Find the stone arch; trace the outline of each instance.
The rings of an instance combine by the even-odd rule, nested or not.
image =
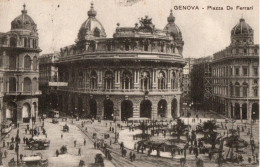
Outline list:
[[[97,112],[97,104],[96,100],[91,98],[89,101],[90,115],[91,118],[95,118],[96,120]]]
[[[25,55],[27,56],[24,56],[24,69],[27,70],[31,70],[31,62],[32,64],[31,57],[29,55]]]
[[[176,98],[174,98],[171,103],[171,112],[172,118],[175,118],[177,115],[177,113],[178,111],[177,112],[178,102]]]
[[[32,89],[32,83],[30,78],[29,77],[25,77],[24,80],[24,81],[23,85],[24,83],[23,87],[23,91],[26,92],[30,92]]]
[[[140,104],[140,117],[144,117],[151,118],[152,112],[152,102],[149,100],[143,100]]]
[[[165,99],[161,99],[158,103],[158,116],[162,118],[165,118],[167,115],[167,101]]]
[[[121,103],[121,121],[127,121],[127,119],[133,117],[133,105],[132,101],[128,100],[123,100]]]
[[[9,80],[9,92],[16,92],[16,90],[17,84],[16,86],[17,82],[16,84],[16,78],[14,77],[10,77]]]
[[[242,105],[242,119],[247,119],[247,104],[245,103],[243,104]]]
[[[252,106],[252,117],[251,115],[252,119],[257,120],[259,119],[259,103],[253,103]]]
[[[113,120],[114,109],[114,105],[113,101],[109,99],[105,99],[103,102],[104,112],[104,119],[107,120]]]
[[[17,104],[14,102],[9,102],[8,104],[7,102],[6,113],[6,118],[7,120],[11,120],[12,122],[16,124],[17,122]]]
[[[235,103],[235,119],[240,119],[240,104],[239,103]]]
[[[30,120],[31,115],[32,117],[31,112],[31,107],[29,103],[24,103],[22,107],[22,116],[23,122],[27,122],[27,124]]]

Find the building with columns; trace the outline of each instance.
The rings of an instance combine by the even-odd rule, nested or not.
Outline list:
[[[6,33],[0,33],[0,95],[1,121],[10,120],[14,123],[21,122],[29,122],[31,116],[35,119],[37,115],[38,109],[38,97],[41,93],[38,88],[38,79],[39,75],[38,64],[38,56],[41,51],[38,44],[38,39],[37,26],[30,16],[28,14],[24,4],[24,9],[22,10],[22,14],[15,18],[11,23],[11,30]]]
[[[246,22],[244,18],[241,18],[238,23],[231,31],[231,42],[229,46],[225,49],[216,53],[213,55],[212,70],[213,98],[213,108],[218,112],[224,112],[228,117],[236,119],[259,119],[259,71],[259,45],[254,43],[254,31]]]
[[[180,110],[181,85],[182,79],[182,69],[185,64],[182,54],[184,42],[183,43],[181,31],[175,23],[175,18],[171,10],[168,22],[163,30],[158,29],[152,24],[152,19],[147,17],[141,18],[140,23],[132,27],[121,27],[119,23],[112,38],[107,38],[105,30],[101,23],[96,18],[97,13],[92,4],[91,8],[88,12],[88,18],[82,25],[79,31],[75,44],[60,49],[60,58],[54,63],[58,68],[58,82],[68,82],[68,87],[58,87],[58,97],[60,110],[67,114],[99,118],[109,120],[116,118],[118,120],[125,120],[131,117],[147,117],[152,119],[163,118],[174,118],[179,116]]]

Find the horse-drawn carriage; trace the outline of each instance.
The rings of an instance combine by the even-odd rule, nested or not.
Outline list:
[[[28,145],[29,149],[39,150],[43,150],[49,147],[50,141],[43,137],[33,137],[33,138],[29,140]]]
[[[100,165],[98,166],[104,167],[104,161],[102,155],[103,154],[96,154],[95,159],[95,164]]]
[[[9,167],[47,167],[48,165],[48,159],[43,159],[41,154],[39,153],[35,155],[25,156],[23,157],[22,161],[19,161],[17,166],[17,162],[13,159],[12,158],[8,164]]]
[[[65,132],[69,132],[69,127],[66,123],[63,127],[63,131]]]

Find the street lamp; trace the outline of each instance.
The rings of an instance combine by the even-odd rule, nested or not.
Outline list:
[[[115,143],[119,142],[117,140],[117,124],[116,120],[117,122],[115,113],[112,113],[112,117],[114,118],[115,124],[115,139],[114,143]]]

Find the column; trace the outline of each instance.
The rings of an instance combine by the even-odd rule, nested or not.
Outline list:
[[[115,73],[115,89],[120,89],[120,70],[116,70]]]
[[[167,102],[167,109],[166,118],[172,118],[171,113],[171,100],[170,100],[168,101]]]
[[[134,89],[138,89],[139,87],[139,70],[134,70]]]
[[[99,69],[98,72],[98,78],[97,89],[102,89],[102,70]]]
[[[168,77],[168,84],[167,87],[169,91],[171,88],[171,70],[169,68],[167,71],[168,75],[167,79]]]
[[[153,77],[152,88],[153,89],[157,89],[157,69],[153,69],[153,73],[152,71],[153,76],[152,79]]]

